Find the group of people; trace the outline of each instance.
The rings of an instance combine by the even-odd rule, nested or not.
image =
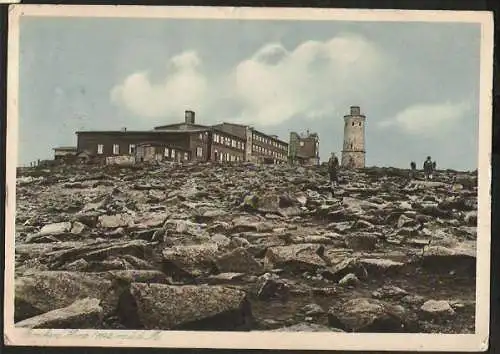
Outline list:
[[[436,169],[436,161],[432,161],[432,160],[431,156],[427,156],[427,157],[423,164],[423,169],[426,181],[427,180],[432,180],[433,178],[433,174]],[[410,165],[410,179],[414,179],[416,176],[416,163],[412,161]]]
[[[328,162],[328,169],[330,180],[330,182],[332,189],[337,185],[338,181],[338,171],[340,164],[338,159],[334,152],[332,153],[330,158]],[[431,155],[427,157],[423,164],[423,169],[426,180],[433,180],[433,174],[436,169],[436,161],[432,161]],[[413,160],[410,165],[410,179],[416,178],[417,168],[416,164]]]

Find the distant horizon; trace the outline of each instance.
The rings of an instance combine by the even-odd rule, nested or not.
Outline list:
[[[269,135],[275,135],[288,143],[290,131],[319,133],[321,161],[326,161],[332,151],[340,155],[343,143],[343,118],[352,106],[359,106],[366,117],[366,165],[406,168],[412,160],[417,162],[429,155],[436,159],[438,165],[456,170],[476,170],[478,165],[479,84],[481,27],[478,23],[323,21],[228,20],[61,17],[22,17],[20,27],[19,146],[18,165],[26,165],[38,159],[53,159],[53,147],[76,144],[75,130],[118,130],[122,127],[131,127],[135,130],[146,130],[158,125],[180,122],[185,109],[197,111],[196,123],[210,125],[224,121],[247,124]]]

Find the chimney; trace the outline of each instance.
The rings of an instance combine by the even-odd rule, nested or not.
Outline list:
[[[350,115],[355,116],[360,115],[360,107],[358,106],[351,106],[350,109]]]
[[[190,110],[186,110],[185,113],[185,123],[191,125],[195,124],[195,112]]]

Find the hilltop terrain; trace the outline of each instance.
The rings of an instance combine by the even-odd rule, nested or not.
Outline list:
[[[371,168],[358,171],[340,171],[341,183],[332,196],[326,171],[321,167],[310,167],[198,164],[175,165],[162,164],[151,166],[61,166],[19,169],[17,181],[15,318],[17,326],[32,328],[76,328],[313,331],[474,333],[477,200],[477,175],[471,172],[439,171],[432,182],[417,180],[409,183],[406,170]]]

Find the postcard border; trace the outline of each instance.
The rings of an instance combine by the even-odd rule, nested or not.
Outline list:
[[[261,349],[358,350],[474,351],[487,349],[489,339],[490,252],[491,216],[490,196],[491,182],[492,95],[493,73],[493,16],[491,12],[479,11],[432,11],[433,16],[429,16],[429,11],[411,10],[373,10],[337,9],[204,7],[124,6],[65,5],[9,5],[8,71],[6,169],[6,201],[4,325],[4,338],[6,345],[131,347]],[[121,17],[148,18],[200,18],[225,19],[298,20],[384,21],[441,22],[465,22],[481,24],[480,116],[479,122],[478,215],[476,300],[476,334],[451,334],[307,333],[259,332],[237,332],[127,331],[83,330],[28,330],[15,328],[13,323],[14,301],[14,256],[16,165],[18,149],[19,37],[19,21],[22,16]]]

